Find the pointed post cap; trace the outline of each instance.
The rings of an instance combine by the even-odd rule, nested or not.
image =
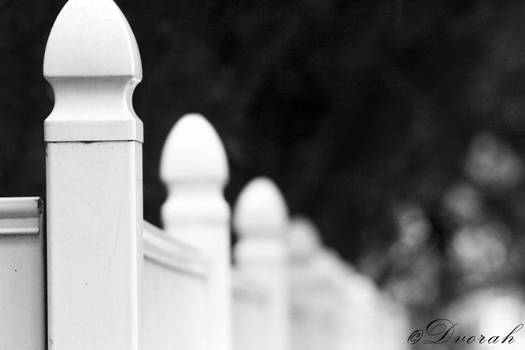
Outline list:
[[[201,115],[197,114],[187,114],[178,121],[169,133],[162,152],[160,164],[160,175],[163,182],[165,183],[169,190],[172,185],[214,183],[224,185],[228,179],[228,167],[226,153],[219,137],[212,125]]]
[[[46,142],[84,142],[143,141],[143,124],[132,109],[132,96],[134,88],[140,81],[142,77],[141,63],[136,40],[123,14],[112,0],[69,0],[58,15],[48,39],[44,59],[44,75],[51,85],[55,95],[55,104],[53,110],[44,123],[44,137]]]
[[[301,260],[305,260],[315,255],[321,248],[321,244],[320,235],[318,230],[310,219],[300,216],[298,216],[292,219],[290,227],[290,236],[289,238],[291,255],[293,259]]]
[[[285,202],[280,191],[273,181],[264,177],[260,177],[251,181],[242,191],[236,203],[234,211],[234,219],[233,223],[236,230],[241,237],[266,236],[271,236],[284,235],[288,222],[288,214]]]
[[[329,275],[333,276],[337,280],[343,276],[347,275],[348,271],[345,263],[341,259],[336,251],[331,248],[324,247],[320,251],[317,261],[317,266],[321,274],[328,276]]]
[[[49,78],[74,77],[102,77],[119,76],[132,77],[139,82],[142,77],[141,61],[136,41],[128,23],[120,10],[112,0],[69,0],[59,14],[54,24],[47,42],[44,60],[44,77]]]

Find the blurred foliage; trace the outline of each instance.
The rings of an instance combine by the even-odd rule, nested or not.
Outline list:
[[[265,175],[274,179],[283,191],[292,212],[309,215],[321,229],[324,241],[385,286],[402,286],[445,287],[439,290],[455,290],[446,273],[461,274],[461,266],[471,267],[468,262],[452,264],[453,241],[463,247],[469,240],[463,216],[477,215],[474,221],[480,227],[504,227],[506,241],[498,252],[505,251],[516,268],[506,275],[521,280],[523,259],[519,252],[524,243],[520,235],[525,223],[525,189],[521,180],[525,125],[525,22],[521,19],[525,6],[519,1],[366,1],[318,0],[286,1],[117,0],[135,33],[142,55],[144,78],[134,94],[134,108],[145,124],[144,164],[145,219],[157,224],[165,191],[157,176],[161,147],[170,128],[180,116],[191,111],[204,114],[219,131],[228,152],[232,178],[225,194],[231,204],[244,184],[254,176]],[[42,122],[52,107],[52,92],[41,76],[43,54],[49,30],[64,1],[25,1],[1,0],[0,5],[0,75],[4,86],[0,90],[0,196],[43,194],[45,179]],[[476,236],[498,240],[493,232]],[[475,263],[480,256],[467,252]],[[499,222],[496,226],[483,226],[489,222]],[[410,229],[410,217],[417,222]]]

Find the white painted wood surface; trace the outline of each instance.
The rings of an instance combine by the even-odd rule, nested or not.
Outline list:
[[[233,270],[233,292],[232,318],[233,326],[233,349],[240,350],[268,350],[267,343],[270,334],[267,321],[271,315],[271,300],[268,292],[265,288],[263,283],[255,281],[253,277]]]
[[[205,303],[207,299],[207,282],[209,277],[210,267],[208,259],[195,249],[168,235],[163,231],[146,222],[144,222],[144,229],[143,313],[144,337],[144,349],[205,349],[206,340],[203,336],[207,330],[204,320],[207,316],[208,308]]]
[[[291,292],[292,323],[291,334],[292,349],[314,350],[319,349],[320,337],[321,329],[320,324],[320,312],[318,303],[315,299],[323,297],[317,292],[319,281],[319,277],[313,267],[315,256],[321,248],[320,245],[318,232],[310,221],[304,218],[293,218],[290,225],[290,260],[291,276],[290,280]]]
[[[409,326],[407,316],[403,308],[381,293],[371,279],[357,272],[348,264],[343,262],[334,251],[321,245],[319,232],[311,221],[303,217],[296,217],[291,221],[290,230],[292,309],[292,345],[294,350],[318,350],[327,349],[340,350],[353,349],[360,350],[383,349],[406,349],[405,333]]]
[[[134,36],[124,16],[112,0],[69,0],[59,14],[54,24],[47,42],[44,60],[44,75],[53,88],[55,99],[54,110],[44,123],[46,142],[83,141],[143,141],[143,128],[142,123],[135,114],[131,105],[133,89],[142,80],[142,70],[139,52]]]
[[[229,221],[230,221],[230,209],[223,196],[223,189],[228,179],[228,167],[224,148],[216,132],[203,116],[195,114],[182,116],[169,134],[162,153],[160,171],[162,179],[168,189],[168,196],[162,208],[162,217],[165,231],[170,236],[193,247],[208,259],[210,268],[205,283],[205,300],[193,299],[193,302],[198,303],[204,307],[204,313],[195,313],[179,314],[178,317],[192,323],[204,325],[206,330],[195,340],[200,342],[191,349],[201,349],[201,340],[204,340],[203,349],[212,350],[231,350],[231,281]]]
[[[42,228],[41,204],[39,198],[35,197],[23,198],[0,198],[0,325],[0,349],[33,350],[45,348],[45,289],[44,278],[45,274],[44,247],[44,234]]]
[[[347,312],[341,305],[341,292],[337,284],[337,279],[333,280],[334,268],[327,261],[329,253],[321,246],[319,233],[316,227],[309,219],[302,217],[297,217],[292,220],[290,227],[291,277],[290,281],[292,293],[292,339],[293,349],[321,350],[326,348],[333,349],[339,349],[341,344],[339,337],[340,317],[342,313]]]
[[[255,347],[254,343],[262,342],[262,348],[272,350],[290,350],[290,305],[289,301],[288,246],[286,236],[288,225],[288,214],[285,202],[277,186],[270,180],[266,178],[256,178],[249,183],[240,194],[235,206],[234,217],[234,226],[239,237],[237,244],[234,251],[238,272],[260,285],[264,286],[266,297],[268,301],[267,313],[260,316],[264,319],[264,333],[260,341],[258,337],[250,340],[251,335],[241,333],[241,327],[237,325],[239,332],[234,334],[235,338],[239,337],[238,344],[245,344],[252,341],[251,347],[235,350],[245,350]]]
[[[55,91],[55,107],[45,122],[47,191],[48,315],[48,346],[50,350],[61,349],[133,350],[141,348],[142,232],[142,125],[131,107],[131,95],[142,74],[138,49],[132,33],[122,13],[112,0],[70,0],[64,7],[55,22],[48,40],[44,60],[44,75]]]

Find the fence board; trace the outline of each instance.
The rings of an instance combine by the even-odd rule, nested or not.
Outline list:
[[[210,268],[209,263],[205,256],[196,250],[182,243],[149,223],[144,222],[144,260],[143,283],[143,314],[144,348],[153,350],[158,349],[173,349],[177,348],[198,350],[205,349],[206,340],[203,336],[207,331],[207,324],[201,321],[206,318],[209,310],[205,302],[207,298],[207,286]]]
[[[29,198],[0,198],[0,333],[0,349],[32,350],[45,348],[45,275],[44,234],[42,230],[42,220],[40,199],[35,197]]]

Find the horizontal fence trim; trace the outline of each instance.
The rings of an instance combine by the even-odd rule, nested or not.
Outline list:
[[[260,283],[251,279],[246,275],[234,270],[232,273],[232,295],[235,300],[248,300],[263,304],[268,302],[268,290]]]
[[[144,258],[156,263],[161,264],[167,267],[183,273],[199,277],[206,278],[209,274],[209,269],[210,263],[203,254],[194,248],[187,245],[175,238],[167,235],[164,231],[144,220],[143,238],[144,242],[143,250],[144,252]]]
[[[40,231],[38,227],[30,226],[24,226],[22,227],[0,227],[0,235],[38,235]],[[2,224],[4,223],[3,221]]]
[[[40,224],[41,206],[39,197],[21,197],[17,198],[0,198],[0,235],[37,235],[40,231]]]

